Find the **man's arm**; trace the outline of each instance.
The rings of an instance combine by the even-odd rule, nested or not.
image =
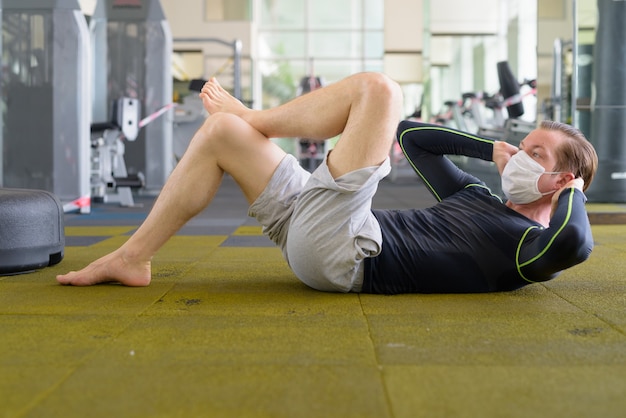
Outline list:
[[[460,155],[492,161],[494,154],[494,140],[437,125],[433,125],[409,121],[402,121],[398,129],[398,141],[408,161],[438,201],[461,190],[469,184],[483,184],[479,179],[461,170],[444,156],[447,155]]]
[[[520,149],[506,142],[502,141],[494,141],[493,147],[493,151],[492,160],[496,165],[499,173],[501,175],[503,171],[505,166],[513,155],[515,155]]]
[[[575,188],[583,192],[584,182],[583,178],[577,178],[570,181],[562,188],[553,194],[551,202],[552,204],[550,217],[553,217],[557,209],[560,195],[565,189]]]
[[[582,179],[575,179],[555,194],[552,199],[553,211],[548,229],[544,229],[536,239],[525,242],[520,248],[517,260],[519,273],[528,281],[532,282],[548,280],[561,271],[584,261],[589,257],[594,245],[589,221],[585,207],[586,198],[582,190]]]

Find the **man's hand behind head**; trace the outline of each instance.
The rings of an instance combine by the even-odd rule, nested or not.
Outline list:
[[[519,150],[518,148],[506,142],[502,141],[494,141],[492,160],[496,165],[501,176],[505,166],[513,155],[515,155]]]

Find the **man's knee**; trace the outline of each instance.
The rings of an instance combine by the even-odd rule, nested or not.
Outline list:
[[[242,119],[235,115],[227,113],[218,112],[218,113],[213,114],[205,120],[201,128],[207,135],[212,137],[221,136],[228,136],[230,132],[236,129],[239,124],[244,123]]]
[[[206,119],[200,129],[199,139],[204,146],[216,150],[216,147],[222,147],[232,145],[243,138],[238,134],[242,129],[242,125],[247,123],[236,115],[220,112],[212,115]]]
[[[387,102],[386,106],[402,106],[402,92],[399,84],[394,81],[386,75],[382,73],[372,72],[358,73],[354,77],[360,84],[360,90],[366,95],[375,100],[385,101]]]

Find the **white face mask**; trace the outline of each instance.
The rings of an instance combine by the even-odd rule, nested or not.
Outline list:
[[[503,171],[501,178],[502,189],[507,199],[516,204],[525,204],[533,202],[546,195],[553,194],[555,190],[543,193],[538,190],[538,182],[542,174],[558,174],[561,172],[547,172],[544,167],[523,151],[520,151],[512,156]]]

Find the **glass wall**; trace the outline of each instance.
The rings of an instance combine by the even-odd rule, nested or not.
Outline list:
[[[323,84],[334,82],[351,74],[363,71],[382,71],[384,50],[383,37],[384,0],[354,0],[346,1],[326,0],[259,0],[261,4],[258,19],[258,31],[259,52],[257,66],[260,71],[263,95],[263,107],[275,106],[296,96],[302,91],[301,82],[310,78],[320,79]]]
[[[524,113],[515,117],[522,121],[533,122],[537,119],[536,81],[537,75],[537,2],[517,0],[501,0],[497,3],[498,13],[497,30],[487,31],[483,34],[463,33],[437,33],[431,26],[431,22],[425,19],[424,54],[424,105],[422,109],[422,117],[436,123],[444,123],[463,130],[476,131],[483,126],[491,135],[495,134],[489,128],[502,128],[508,115],[504,99],[522,100]],[[519,82],[519,97],[501,97],[501,88],[498,72],[498,63],[507,61],[515,79]],[[425,15],[441,14],[441,4],[434,0],[424,0]]]
[[[597,2],[594,0],[576,0],[575,21],[576,27],[573,32],[577,35],[575,39],[576,45],[575,50],[576,54],[573,60],[575,74],[574,87],[575,89],[574,98],[570,97],[570,103],[568,103],[570,117],[568,121],[572,123],[584,132],[588,138],[591,134],[591,103],[593,79],[593,65],[594,47],[596,39],[596,27],[598,18],[597,13]]]

